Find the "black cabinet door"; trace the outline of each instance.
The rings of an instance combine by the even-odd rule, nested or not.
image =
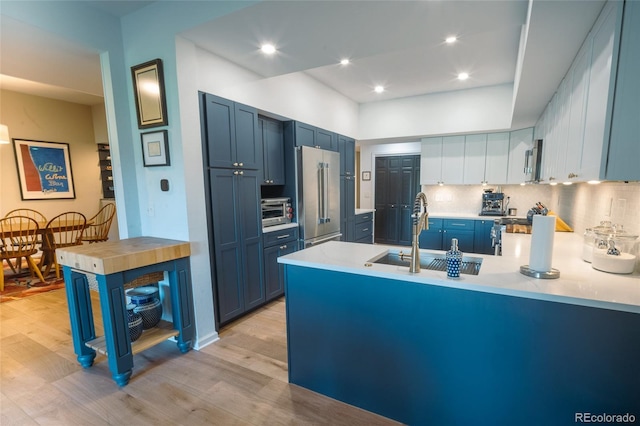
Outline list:
[[[244,312],[243,277],[242,237],[239,222],[239,217],[237,197],[237,179],[232,169],[209,169],[211,213],[212,217],[214,248],[215,280],[214,290],[216,310],[219,322],[224,323],[238,316]]]
[[[341,175],[351,176],[355,176],[355,140],[344,136],[338,135],[338,141],[341,163]]]
[[[263,271],[260,196],[258,170],[216,169],[209,169],[210,195],[213,231],[215,266],[215,281],[216,309],[220,323],[225,323],[241,315],[247,310],[265,302]]]
[[[313,126],[298,122],[295,122],[295,146],[309,146],[313,147],[316,146],[316,128]]]
[[[236,154],[231,166],[236,167],[240,167],[244,169],[258,169],[262,167],[262,148],[258,134],[258,115],[256,109],[242,104],[234,103],[235,127],[235,134]]]
[[[341,240],[351,242],[355,241],[355,178],[352,176],[340,176],[341,194],[341,231],[342,235]]]
[[[205,128],[208,164],[209,167],[231,167],[235,160],[236,150],[235,151],[236,128],[234,120],[235,115],[234,102],[208,94],[204,94],[204,108]]]
[[[285,185],[284,147],[283,128],[282,122],[261,118],[259,119],[260,135],[262,137],[263,157],[263,174],[262,185]]]
[[[338,146],[337,137],[336,133],[330,132],[324,129],[316,128],[316,144],[319,148],[338,152]]]

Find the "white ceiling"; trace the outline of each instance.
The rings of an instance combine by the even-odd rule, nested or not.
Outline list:
[[[207,50],[267,78],[297,72],[304,72],[356,102],[361,103],[514,82],[522,28],[527,21],[528,0],[488,1],[304,1],[293,1],[264,1],[188,31],[181,35]],[[101,103],[102,89],[98,55],[66,41],[30,29],[25,37],[24,25],[2,15],[1,29],[0,84],[3,89],[22,91],[88,104]],[[605,1],[534,0],[521,77],[514,107],[514,127],[533,124],[550,99],[602,7]],[[122,16],[149,5],[151,1],[93,1],[88,4],[114,16]],[[278,50],[276,55],[267,58],[259,52],[260,44],[267,41],[275,44]],[[460,40],[453,45],[446,45],[443,38],[455,34]],[[471,74],[467,81],[457,81],[456,74],[463,71]],[[373,93],[373,86],[383,84],[388,88],[383,94]],[[353,62],[345,67],[337,63],[346,56]],[[39,83],[35,88],[29,82]]]

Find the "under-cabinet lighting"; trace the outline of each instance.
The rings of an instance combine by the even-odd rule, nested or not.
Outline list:
[[[557,184],[557,182],[550,182],[549,185],[552,186],[556,186]]]
[[[464,72],[459,74],[458,75],[458,79],[463,81],[469,78],[469,74]]]
[[[270,55],[275,53],[276,51],[276,49],[274,45],[270,44],[263,44],[261,47],[261,51],[266,54]]]
[[[568,181],[561,183],[564,185],[568,185],[566,186],[571,185],[572,185],[573,182]]]
[[[591,180],[586,183],[590,184],[595,185],[597,184],[600,184],[601,182],[602,181],[595,180]]]

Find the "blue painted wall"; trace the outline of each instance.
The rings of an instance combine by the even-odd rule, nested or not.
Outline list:
[[[573,424],[576,412],[633,414],[640,420],[640,315],[572,305],[404,282],[286,265],[287,323],[290,382],[410,425],[515,425]]]

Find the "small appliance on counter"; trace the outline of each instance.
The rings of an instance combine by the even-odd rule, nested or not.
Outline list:
[[[489,189],[484,191],[482,195],[482,208],[480,214],[482,216],[504,216],[504,201],[505,195],[501,192],[494,193],[492,189]]]
[[[279,225],[289,223],[291,222],[293,215],[293,209],[291,205],[290,198],[282,197],[280,198],[265,198],[261,200],[262,220],[262,226],[265,227]]]

